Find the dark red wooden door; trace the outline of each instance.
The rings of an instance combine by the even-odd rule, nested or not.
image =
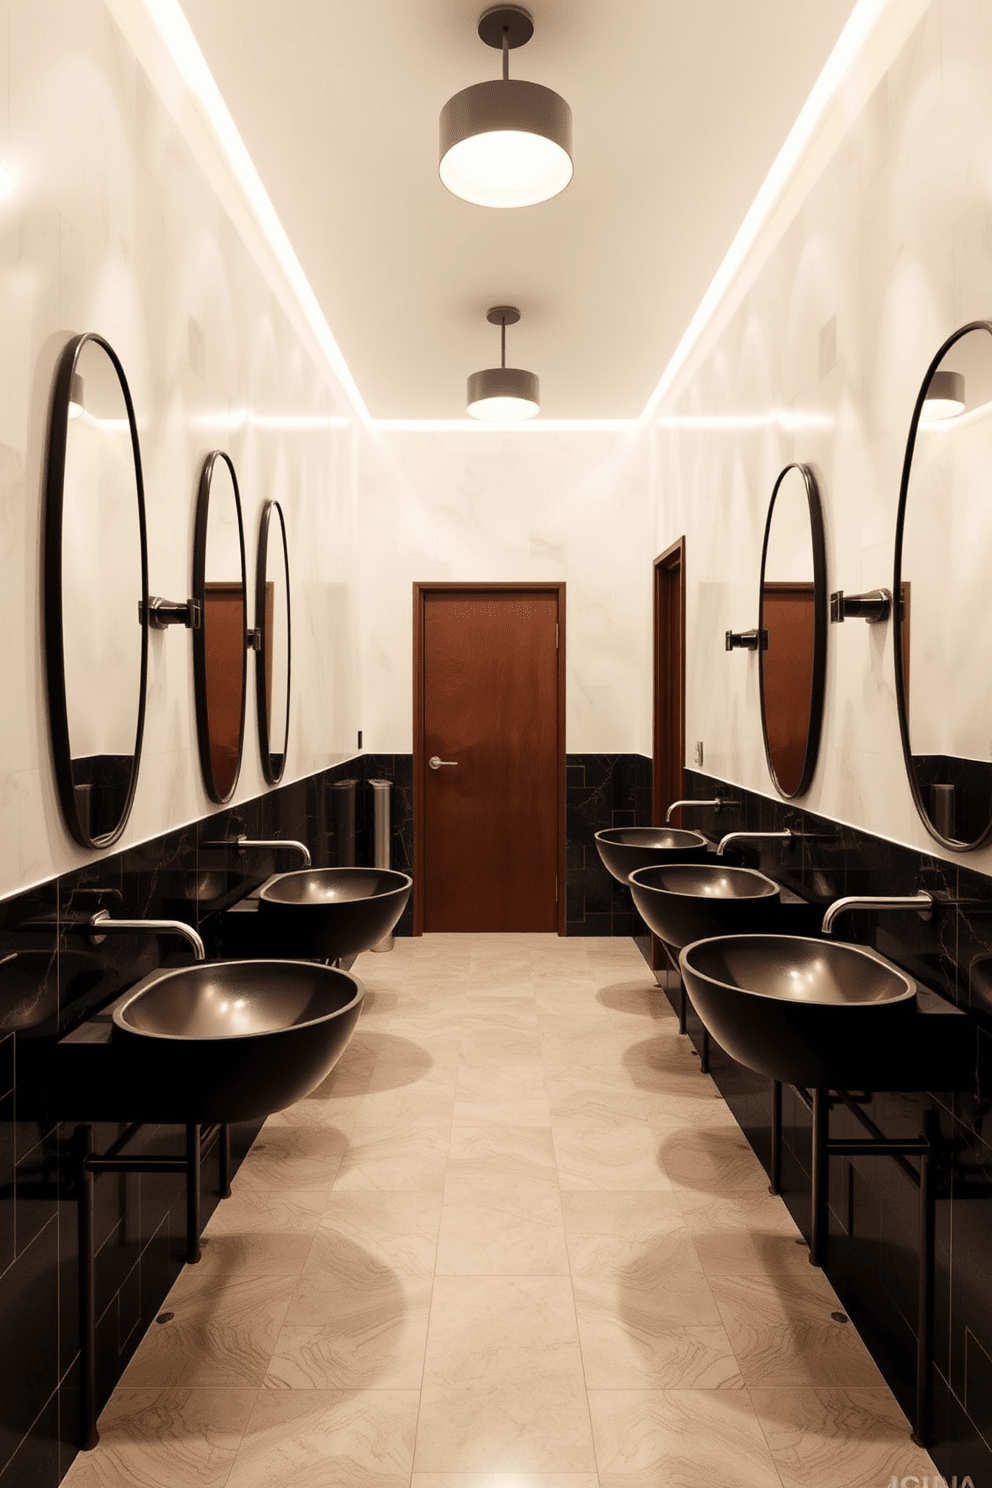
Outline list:
[[[423,739],[420,761],[423,929],[430,931],[555,931],[558,927],[556,884],[559,858],[560,708],[557,592],[507,588],[424,592],[422,633]],[[431,757],[447,762],[432,770]]]

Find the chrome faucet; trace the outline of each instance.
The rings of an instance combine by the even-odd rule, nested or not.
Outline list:
[[[670,823],[673,813],[679,808],[689,806],[715,808],[718,813],[722,806],[734,806],[738,804],[728,798],[719,797],[708,800],[695,799],[679,800],[672,803],[667,809],[665,819],[666,824]]]
[[[831,903],[824,914],[821,930],[824,935],[830,934],[835,920],[844,910],[869,908],[912,909],[923,911],[933,906],[934,900],[930,893],[921,890],[914,895],[904,896],[848,896],[840,898]]]
[[[719,843],[716,850],[717,855],[723,856],[727,845],[733,841],[743,839],[767,839],[790,840],[796,835],[789,828],[778,831],[736,831],[726,834]]]
[[[101,910],[94,913],[89,920],[90,929],[98,936],[108,932],[122,932],[126,931],[153,932],[160,934],[175,934],[184,937],[192,946],[195,961],[203,961],[207,958],[203,941],[197,931],[183,921],[177,920],[139,919],[112,919],[107,910]]]
[[[264,840],[248,839],[244,833],[235,838],[216,841],[202,841],[200,847],[236,847],[240,850],[253,849],[291,849],[300,853],[304,867],[312,867],[311,854],[305,844],[299,841],[286,839]]]

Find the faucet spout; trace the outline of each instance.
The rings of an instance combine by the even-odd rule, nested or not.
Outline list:
[[[716,797],[708,800],[694,799],[678,800],[672,803],[667,809],[665,819],[666,824],[670,823],[673,814],[678,808],[690,806],[715,808],[718,812],[722,806],[729,806],[737,804],[722,797]]]
[[[727,845],[736,840],[746,839],[750,840],[759,839],[791,840],[795,834],[789,829],[784,829],[779,831],[736,831],[726,834],[719,843],[716,850],[717,856],[723,856]]]
[[[106,910],[94,912],[89,921],[89,925],[94,932],[100,935],[109,932],[119,932],[132,931],[179,935],[186,939],[192,947],[195,961],[204,961],[207,957],[202,937],[191,926],[179,920],[137,919],[112,919]]]
[[[825,912],[821,928],[824,935],[832,934],[832,927],[837,917],[846,910],[871,908],[884,909],[914,909],[922,912],[934,905],[933,895],[922,890],[913,895],[903,896],[845,896],[831,903]]]
[[[254,849],[275,850],[290,849],[300,854],[304,867],[312,867],[311,853],[303,842],[289,839],[275,839],[269,840],[249,839],[244,833],[235,838],[216,841],[204,841],[200,845],[204,847],[236,847],[240,850]]]

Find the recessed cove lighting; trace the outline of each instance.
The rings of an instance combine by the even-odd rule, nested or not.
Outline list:
[[[568,184],[573,173],[571,111],[567,102],[551,90],[535,83],[509,78],[509,50],[525,44],[533,34],[533,22],[528,12],[519,6],[498,6],[485,11],[478,24],[479,37],[488,45],[503,50],[503,78],[467,87],[447,101],[440,115],[440,177],[447,189],[464,200],[483,206],[502,208],[527,206],[556,197]]]
[[[920,421],[928,423],[944,420],[960,415],[966,409],[965,388],[965,380],[963,374],[948,370],[937,370],[932,377],[920,412]]]
[[[496,306],[489,310],[486,317],[489,323],[501,325],[501,364],[499,368],[489,368],[471,374],[467,381],[467,412],[471,417],[490,422],[515,422],[532,418],[540,411],[539,378],[527,370],[506,366],[506,325],[519,322],[520,311],[513,306]]]

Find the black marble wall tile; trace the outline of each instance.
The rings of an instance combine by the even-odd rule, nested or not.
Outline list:
[[[644,932],[640,919],[635,913],[628,888],[614,880],[601,863],[594,839],[597,831],[615,827],[651,824],[651,761],[644,756],[623,754],[569,754],[566,761],[566,929],[567,935],[631,935]]]

